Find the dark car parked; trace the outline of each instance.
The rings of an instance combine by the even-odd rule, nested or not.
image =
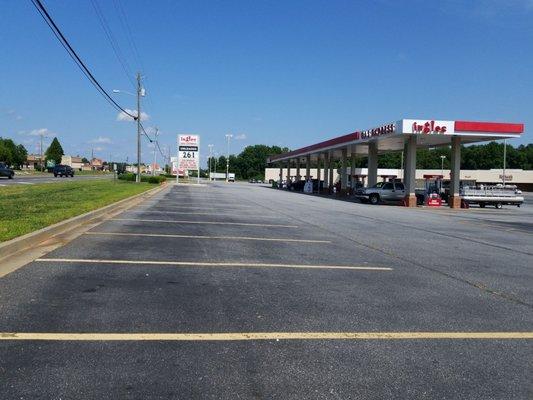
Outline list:
[[[7,177],[10,179],[13,179],[14,175],[14,171],[5,164],[6,163],[0,162],[0,176]]]
[[[53,169],[54,178],[55,177],[59,176],[63,177],[67,177],[69,176],[74,177],[74,171],[70,166],[64,165],[56,165]]]

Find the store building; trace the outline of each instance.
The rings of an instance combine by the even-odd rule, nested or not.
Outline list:
[[[416,149],[444,146],[451,146],[450,196],[450,206],[454,208],[460,207],[459,187],[461,178],[460,162],[461,158],[461,145],[495,140],[516,138],[521,136],[524,131],[524,125],[520,123],[509,123],[439,120],[425,119],[402,119],[375,128],[351,133],[282,154],[270,157],[267,161],[267,165],[279,169],[279,179],[291,180],[293,174],[298,181],[303,177],[307,179],[311,177],[311,164],[316,165],[316,179],[323,180],[325,188],[330,188],[335,184],[333,162],[340,161],[340,183],[341,193],[346,193],[348,185],[348,176],[355,176],[355,157],[368,157],[368,167],[365,179],[368,186],[376,184],[380,176],[377,169],[379,155],[387,152],[404,151],[404,166],[401,176],[407,192],[405,203],[410,207],[416,207],[416,197],[415,192],[417,175],[416,164]],[[301,167],[305,168],[305,176],[301,174]]]

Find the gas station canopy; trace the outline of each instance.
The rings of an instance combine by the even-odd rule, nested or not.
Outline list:
[[[268,162],[272,163],[310,156],[312,161],[316,160],[318,153],[327,152],[334,158],[341,158],[341,149],[349,147],[351,153],[357,156],[364,156],[368,155],[370,143],[376,143],[377,149],[379,153],[404,150],[405,139],[409,136],[416,136],[416,144],[417,148],[446,146],[450,145],[453,137],[460,137],[461,144],[465,144],[511,138],[520,137],[524,130],[524,124],[518,123],[484,122],[440,120],[422,119],[403,119],[370,129],[351,133],[305,147],[283,154],[270,157]]]

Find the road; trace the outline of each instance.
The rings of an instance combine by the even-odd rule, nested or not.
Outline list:
[[[0,398],[95,399],[105,398],[148,399],[520,399],[533,398],[533,210],[529,208],[450,210],[407,209],[393,206],[373,206],[293,193],[252,185],[219,183],[199,186],[173,185],[146,202],[99,225],[73,241],[0,279],[0,349]]]
[[[0,178],[0,187],[2,187],[20,184],[25,185],[29,185],[45,183],[53,183],[71,181],[89,180],[100,179],[111,179],[114,177],[111,175],[76,175],[73,177],[63,178],[59,177],[55,178],[52,174],[49,175],[42,176],[40,175],[15,175],[15,179]]]

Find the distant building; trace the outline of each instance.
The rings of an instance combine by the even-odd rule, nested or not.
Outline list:
[[[24,169],[32,170],[36,169],[39,169],[41,165],[41,155],[29,154],[28,153],[26,163],[21,167]]]
[[[159,164],[155,163],[156,164],[152,163],[147,166],[146,167],[145,172],[152,175],[157,174],[159,174],[163,172],[163,170]]]
[[[104,169],[103,160],[101,159],[96,158],[92,158],[90,162],[91,169],[94,170],[102,170]]]
[[[78,170],[89,169],[89,164],[83,162],[81,157],[76,156],[76,157],[68,155],[63,155],[61,160],[61,164],[70,166],[74,169]]]

